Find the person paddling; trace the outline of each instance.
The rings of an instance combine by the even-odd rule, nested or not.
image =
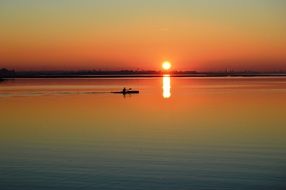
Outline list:
[[[124,95],[125,93],[126,95],[127,89],[125,87],[124,87],[122,91]]]

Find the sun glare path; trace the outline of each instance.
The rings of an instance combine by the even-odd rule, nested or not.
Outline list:
[[[170,75],[164,75],[163,78],[163,98],[167,99],[171,97],[171,79]]]

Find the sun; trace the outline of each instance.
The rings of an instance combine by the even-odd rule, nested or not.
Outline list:
[[[167,71],[171,69],[172,65],[169,61],[164,61],[162,64],[162,66],[163,70]]]

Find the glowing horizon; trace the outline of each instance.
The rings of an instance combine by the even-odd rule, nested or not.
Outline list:
[[[285,22],[286,14],[286,1],[274,0],[229,1],[225,0],[212,1],[200,0],[172,0],[136,1],[124,0],[120,1],[110,0],[103,1],[99,0],[88,0],[84,1],[70,0],[46,1],[29,0],[25,1],[18,0],[0,1],[1,42],[0,49],[0,67],[21,70],[55,70],[92,69],[128,69],[161,70],[161,61],[168,57],[174,62],[177,70],[213,70],[227,68],[242,70],[273,70],[286,69],[286,26]]]

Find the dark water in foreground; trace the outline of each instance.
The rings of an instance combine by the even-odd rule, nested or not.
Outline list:
[[[286,78],[171,78],[167,77],[161,78],[97,79],[21,79],[0,83],[0,190],[25,189],[34,190],[49,189],[131,189],[157,190],[176,189],[286,189]],[[120,89],[125,86],[139,89],[142,93],[138,95],[126,96],[104,93]]]

